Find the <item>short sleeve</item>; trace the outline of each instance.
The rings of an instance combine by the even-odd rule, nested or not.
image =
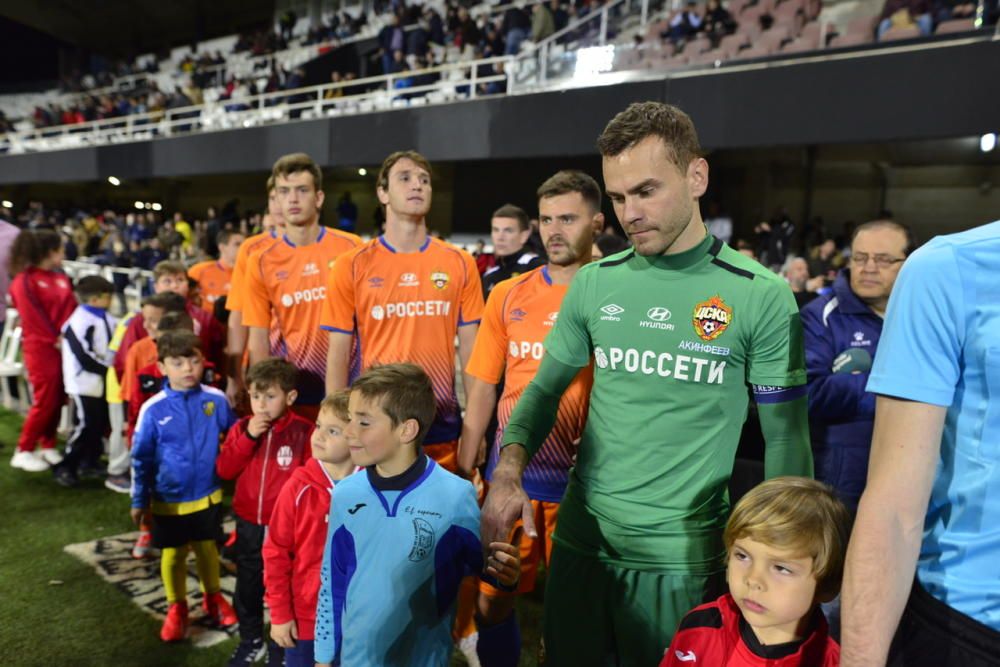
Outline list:
[[[964,311],[961,286],[963,282],[951,246],[933,245],[918,250],[905,263],[892,290],[884,325],[867,388],[869,392],[942,406],[951,406],[960,376],[959,360],[964,336]]]
[[[244,277],[242,312],[242,325],[253,327],[269,328],[271,321],[271,306],[269,294],[262,275],[260,254],[255,254],[248,260],[248,264]]]
[[[474,377],[491,384],[498,384],[503,376],[506,361],[507,347],[507,334],[503,319],[504,303],[511,290],[502,282],[491,293],[487,300],[470,359],[465,370]]]
[[[355,326],[356,299],[353,272],[354,262],[357,255],[352,251],[336,259],[328,276],[327,297],[323,302],[320,326],[325,330],[350,334],[354,332]]]
[[[254,245],[252,239],[243,243],[239,248],[232,275],[230,281],[230,290],[226,302],[226,309],[231,312],[235,311],[242,312],[244,299],[242,292],[245,286],[247,265],[251,250],[251,245]]]
[[[207,266],[208,262],[201,262],[194,265],[188,269],[188,277],[189,277],[197,282],[199,282]]]
[[[462,288],[460,313],[458,322],[459,326],[479,323],[482,317],[484,306],[481,281],[474,259],[466,251],[461,251],[463,265],[464,282]]]
[[[555,325],[544,341],[545,352],[564,365],[580,368],[588,366],[593,348],[584,304],[595,264],[592,264],[581,269],[571,283],[559,309],[559,315]]]
[[[748,313],[734,313],[734,317],[747,316],[753,318],[749,335],[747,358],[747,379],[750,384],[783,387],[794,387],[806,384],[806,374],[801,320],[794,297],[789,287],[779,280],[772,280],[759,276],[754,280],[761,282],[755,299],[751,299],[752,307]]]

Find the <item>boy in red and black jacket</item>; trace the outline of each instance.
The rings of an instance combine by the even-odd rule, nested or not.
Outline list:
[[[819,603],[832,601],[839,591],[851,522],[850,513],[829,486],[805,477],[776,477],[757,486],[738,502],[722,536],[728,553],[727,576],[730,592],[713,602],[699,606],[684,617],[659,667],[685,667],[689,665],[725,665],[729,667],[838,667],[841,649],[830,633]]]
[[[237,569],[234,602],[240,625],[241,641],[230,660],[230,665],[251,664],[264,654],[263,615],[264,583],[261,550],[273,507],[280,491],[293,472],[310,458],[310,439],[314,425],[288,409],[296,401],[296,368],[282,359],[268,359],[252,366],[246,377],[253,416],[241,419],[229,432],[216,462],[217,473],[224,479],[237,479],[233,505],[237,523],[235,553]],[[271,642],[269,649],[268,665],[282,665],[282,650]]]

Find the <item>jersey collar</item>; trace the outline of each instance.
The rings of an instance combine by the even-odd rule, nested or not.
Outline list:
[[[316,243],[320,242],[324,237],[326,232],[326,227],[320,224],[320,231],[315,242]],[[295,243],[294,243],[288,238],[287,234],[283,234],[282,238],[289,246],[293,248],[297,247]]]
[[[548,269],[548,265],[543,265],[541,269],[541,274],[543,279],[547,285],[553,285],[552,280]]]
[[[674,270],[681,270],[693,266],[707,257],[716,255],[722,247],[722,243],[717,241],[712,235],[706,233],[705,237],[694,247],[684,252],[668,255],[643,256],[636,253],[635,257],[642,263],[651,267]]]
[[[393,253],[398,253],[399,251],[390,244],[388,242],[383,234],[378,237],[378,241],[388,250]],[[423,252],[427,249],[430,244],[431,240],[430,234],[427,235],[424,242],[418,250],[417,252]]]

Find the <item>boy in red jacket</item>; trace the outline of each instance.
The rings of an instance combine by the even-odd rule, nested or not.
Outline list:
[[[313,424],[298,416],[289,409],[296,399],[297,370],[283,359],[268,359],[253,366],[248,372],[247,383],[253,416],[241,419],[229,432],[216,462],[217,473],[224,479],[237,479],[233,504],[236,520],[235,560],[237,567],[234,602],[240,625],[241,640],[228,664],[232,667],[251,664],[262,657],[264,652],[263,617],[264,584],[261,551],[274,504],[282,487],[296,469],[309,459]],[[283,650],[272,644],[269,651],[268,665],[281,665]]]
[[[321,405],[312,439],[312,459],[297,470],[281,492],[275,505],[263,551],[265,574],[266,601],[271,613],[271,639],[285,649],[286,667],[313,667],[314,626],[323,555],[327,534],[327,521],[335,483],[359,469],[352,462],[344,433],[349,419],[348,412],[349,390],[343,390],[326,397]]]
[[[738,502],[722,536],[728,553],[727,576],[730,592],[714,602],[699,606],[685,616],[659,667],[686,667],[689,663],[732,667],[836,667],[839,663],[840,646],[829,635],[827,621],[818,605],[836,597],[840,587],[851,521],[849,512],[828,486],[808,478],[778,477],[758,485]]]

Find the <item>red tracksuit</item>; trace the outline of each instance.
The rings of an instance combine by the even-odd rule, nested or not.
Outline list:
[[[295,471],[277,499],[263,548],[264,565],[265,599],[271,614],[271,623],[280,624],[295,620],[299,640],[314,640],[315,617],[323,556],[327,536],[328,520],[334,483],[318,460],[312,459]]]
[[[250,437],[246,430],[250,417],[243,418],[230,429],[219,453],[216,464],[217,473],[224,479],[237,479],[233,502],[233,511],[244,520],[259,525],[268,525],[274,504],[282,487],[296,469],[311,457],[310,439],[314,425],[288,409],[271,427],[256,440]]]
[[[840,648],[836,641],[829,637],[827,622],[821,611],[816,608],[811,634],[801,642],[769,646],[760,645],[749,626],[743,619],[739,609],[731,595],[726,594],[714,602],[699,606],[685,616],[659,667],[687,667],[691,665],[710,665],[714,667],[835,667],[839,666]]]
[[[29,267],[14,277],[9,290],[12,301],[20,316],[22,331],[22,349],[27,375],[33,391],[33,400],[22,428],[18,443],[18,450],[33,451],[39,442],[42,448],[54,448],[61,408],[65,402],[60,348],[58,344],[61,329],[77,306],[69,279],[62,273]]]
[[[226,333],[221,324],[202,308],[188,302],[187,311],[193,319],[195,332],[202,341],[202,350],[204,357],[218,368],[222,369],[225,361],[225,351]],[[133,343],[148,336],[141,316],[131,317],[114,360],[114,368],[120,381],[123,375],[128,351]]]

